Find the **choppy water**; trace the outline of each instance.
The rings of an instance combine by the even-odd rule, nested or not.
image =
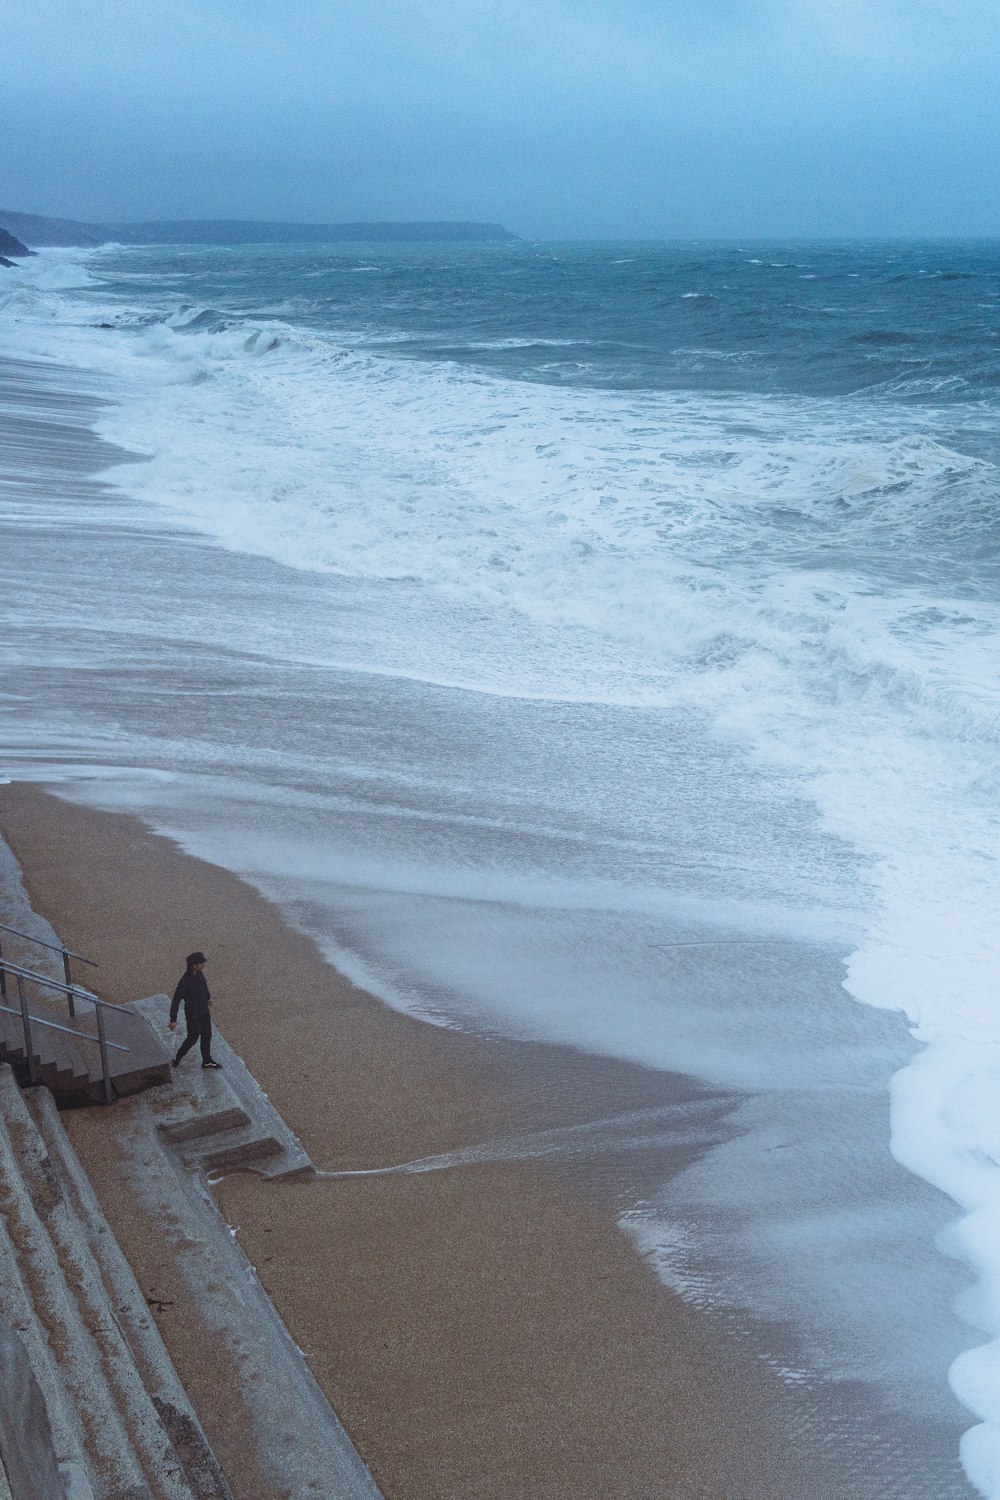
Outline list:
[[[668,1282],[700,1301],[795,1325],[808,1375],[871,1382],[874,1401],[920,1421],[955,1421],[947,1381],[982,1422],[963,1441],[963,1460],[978,1490],[1000,1496],[1000,1274],[1000,1097],[997,635],[1000,281],[995,245],[533,246],[333,247],[49,252],[0,283],[0,323],[8,352],[95,369],[114,404],[85,419],[149,461],[114,471],[115,495],[23,481],[4,496],[4,515],[21,563],[6,598],[10,766],[18,773],[74,781],[74,794],[133,808],[280,899],[340,964],[393,1002],[443,1022],[484,1024],[687,1072],[746,1094],[740,1132],[625,1220]],[[909,1498],[947,1493],[939,1478],[901,1480]]]

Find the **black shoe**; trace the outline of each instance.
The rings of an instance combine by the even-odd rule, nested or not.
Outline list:
[[[181,1060],[178,1056],[174,1056],[171,1061],[171,1066],[174,1068],[178,1068]]]
[[[202,1063],[202,1069],[221,1069],[222,1065],[213,1059],[211,1059]]]

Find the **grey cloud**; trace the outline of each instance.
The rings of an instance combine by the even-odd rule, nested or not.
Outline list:
[[[0,75],[16,153],[8,156],[0,201],[31,210],[80,216],[467,217],[504,219],[517,231],[547,235],[992,232],[997,212],[982,188],[1000,142],[992,98],[999,45],[997,7],[975,0],[779,0],[508,0],[478,8],[457,0],[284,0],[182,0],[170,6],[143,0],[96,0],[85,8],[64,0],[8,0]]]

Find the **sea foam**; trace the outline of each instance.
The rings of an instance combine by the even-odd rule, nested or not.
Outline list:
[[[865,931],[848,960],[846,987],[856,1001],[905,1013],[923,1050],[893,1081],[892,1149],[900,1162],[951,1196],[962,1213],[948,1245],[980,1278],[961,1315],[988,1340],[957,1359],[950,1380],[980,1422],[962,1448],[969,1476],[985,1496],[1000,1497],[1000,1143],[997,1134],[1000,1038],[994,979],[1000,965],[996,660],[1000,619],[995,590],[997,469],[973,439],[984,421],[981,410],[910,404],[912,395],[961,396],[954,379],[875,382],[852,399],[589,390],[519,382],[463,365],[414,361],[273,318],[260,322],[192,304],[154,322],[142,306],[101,299],[98,259],[50,254],[20,272],[0,307],[13,352],[101,368],[116,402],[99,421],[103,435],[149,460],[111,472],[112,482],[178,524],[296,570],[320,571],[425,601],[420,612],[405,610],[341,665],[523,697],[687,710],[794,782],[817,806],[825,828],[863,859],[872,893]],[[545,1035],[641,1059],[641,1025],[616,1044],[614,1017],[580,1014],[569,1004],[549,1013]],[[691,1044],[691,1066],[713,1081],[733,1085],[726,1055]]]

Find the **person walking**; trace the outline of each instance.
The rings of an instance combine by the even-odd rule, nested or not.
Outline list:
[[[207,959],[201,951],[195,951],[187,956],[185,973],[176,986],[170,1009],[169,1031],[175,1032],[180,1005],[183,1001],[187,1035],[172,1060],[172,1067],[178,1067],[185,1054],[200,1040],[203,1069],[218,1069],[222,1067],[211,1055],[212,1028],[210,1011],[211,997],[203,971]]]

